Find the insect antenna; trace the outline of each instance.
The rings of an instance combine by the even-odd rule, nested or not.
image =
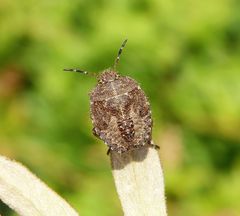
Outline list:
[[[85,71],[77,68],[66,68],[62,70],[65,70],[63,71],[70,72],[76,72],[81,73],[87,75],[95,76],[96,78],[96,74],[92,72]]]
[[[128,40],[129,39],[125,39],[122,44],[118,52],[117,59],[116,57],[115,62],[113,67],[115,70],[120,59],[120,54],[121,56],[122,51],[126,44]]]

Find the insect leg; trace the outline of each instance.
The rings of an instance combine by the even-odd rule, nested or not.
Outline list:
[[[150,145],[149,143],[149,146],[157,150],[161,149],[160,148],[159,146],[151,143]]]
[[[108,148],[107,155],[109,155],[111,151],[111,148]]]

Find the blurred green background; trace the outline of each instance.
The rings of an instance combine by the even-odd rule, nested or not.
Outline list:
[[[95,78],[75,73],[66,73],[61,70],[66,67],[78,67],[90,71],[98,72],[112,65],[122,41],[127,37],[129,40],[123,52],[118,69],[122,75],[131,76],[139,82],[150,99],[154,121],[153,136],[156,144],[161,146],[160,153],[165,175],[167,203],[170,216],[238,216],[240,211],[240,85],[240,2],[236,0],[203,0],[199,1],[181,0],[112,0],[79,0],[71,1],[1,0],[0,5],[0,153],[23,163],[69,202],[83,216],[101,215],[105,216],[122,215],[121,207],[114,186],[106,146],[92,135],[89,114],[89,93],[96,83]],[[0,203],[0,215],[16,215],[2,203]]]

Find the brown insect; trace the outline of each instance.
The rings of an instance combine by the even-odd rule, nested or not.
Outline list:
[[[93,134],[97,137],[104,141],[105,144],[109,147],[108,152],[115,151],[119,153],[123,153],[130,150],[144,146],[149,146],[158,147],[152,143],[152,121],[150,107],[147,97],[136,81],[129,77],[119,75],[116,70],[116,67],[120,59],[120,56],[127,41],[126,39],[120,48],[113,67],[105,70],[98,76],[98,85],[90,92],[91,117],[93,125]],[[85,74],[89,74],[89,72],[77,69],[64,69],[64,71],[77,72]]]

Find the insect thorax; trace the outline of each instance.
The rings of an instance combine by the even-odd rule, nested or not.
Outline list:
[[[100,74],[97,85],[90,94],[91,100],[92,101],[97,101],[108,100],[111,98],[120,96],[126,94],[131,91],[139,85],[132,79],[128,77],[121,76],[116,72],[112,70],[106,70]]]

